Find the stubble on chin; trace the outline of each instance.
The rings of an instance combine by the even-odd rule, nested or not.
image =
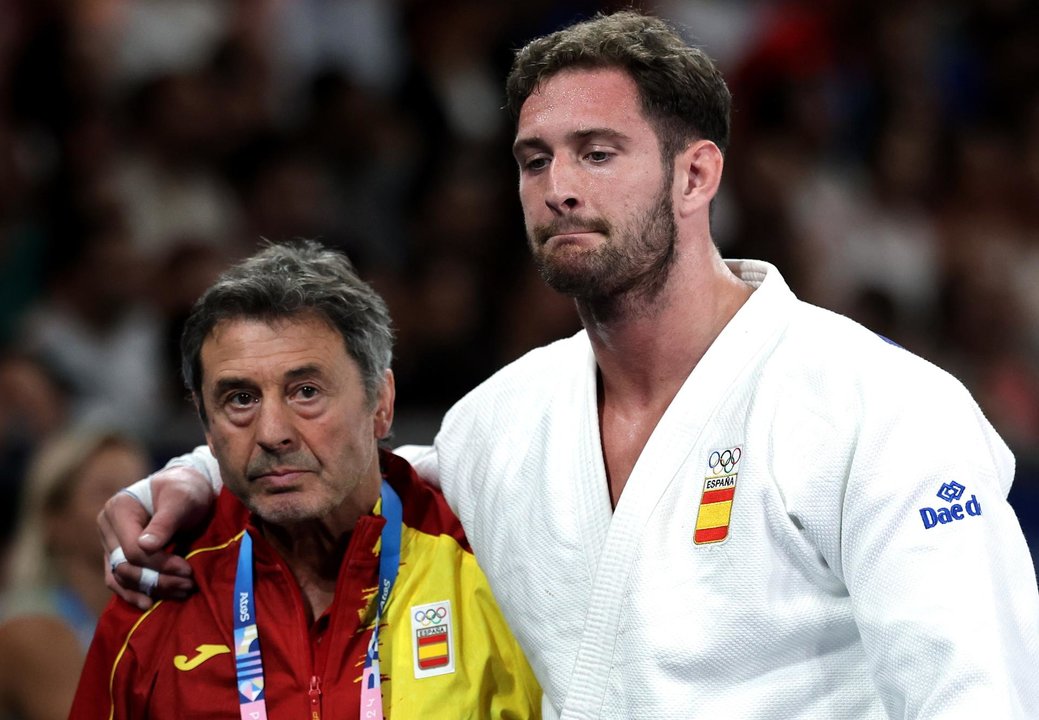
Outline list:
[[[535,266],[542,280],[550,287],[563,294],[576,299],[594,298],[608,293],[609,289],[603,282],[607,275],[604,270],[611,254],[609,246],[602,246],[593,249],[568,246],[547,251],[543,247],[534,254]]]
[[[246,504],[253,513],[268,524],[278,526],[286,526],[319,518],[321,514],[300,506],[298,502],[293,502],[287,497],[268,497],[260,501],[254,499]]]
[[[579,298],[598,292],[598,279],[603,276],[601,256],[609,253],[613,229],[609,222],[601,218],[591,219],[567,216],[539,225],[528,231],[528,244],[536,268],[543,281],[553,289],[570,297]],[[571,244],[550,247],[549,242],[551,238],[573,232],[598,233],[605,239],[595,248],[581,247]]]
[[[563,218],[549,224],[537,226],[528,235],[528,241],[538,273],[549,286],[581,303],[596,306],[638,307],[650,305],[666,284],[675,258],[677,232],[670,195],[663,190],[654,205],[624,227],[618,228],[602,219],[593,226],[605,239],[594,248],[571,245],[550,248],[547,244],[548,239],[569,230],[590,229],[594,223]]]

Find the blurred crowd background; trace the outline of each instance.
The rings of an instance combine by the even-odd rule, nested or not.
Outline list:
[[[561,0],[0,0],[0,527],[6,547],[28,500],[26,476],[63,436],[86,427],[120,433],[145,447],[152,466],[201,442],[201,431],[179,378],[178,330],[192,302],[226,264],[253,251],[260,241],[310,237],[345,250],[388,301],[396,323],[397,443],[429,441],[445,408],[494,370],[527,350],[579,328],[572,304],[543,287],[527,259],[502,88],[512,51],[530,38],[622,3]],[[1035,546],[1039,537],[1039,4],[1022,0],[868,0],[794,2],[742,0],[663,0],[634,4],[678,22],[722,67],[735,97],[734,131],[715,217],[715,236],[725,255],[775,261],[800,297],[850,316],[955,374],[966,384],[1017,455],[1018,475],[1011,498]]]

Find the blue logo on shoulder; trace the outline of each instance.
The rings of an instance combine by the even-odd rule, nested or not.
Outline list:
[[[952,481],[942,485],[936,496],[949,503],[951,503],[961,498],[966,488],[962,484]]]
[[[940,524],[946,524],[963,519],[969,516],[980,516],[982,513],[981,504],[973,493],[968,500],[962,504],[955,502],[962,498],[966,490],[965,486],[955,481],[951,481],[943,484],[937,493],[937,497],[949,503],[948,507],[929,508],[925,507],[919,509],[920,516],[925,530],[930,529]]]

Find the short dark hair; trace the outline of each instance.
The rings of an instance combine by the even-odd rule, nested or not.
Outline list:
[[[243,318],[270,321],[313,313],[325,320],[342,335],[347,353],[358,363],[368,402],[374,403],[392,360],[393,333],[388,309],[380,296],[357,275],[350,260],[342,253],[329,249],[314,241],[305,240],[282,244],[274,244],[228,269],[195,303],[184,327],[181,338],[181,367],[186,386],[194,394],[203,424],[208,422],[202,400],[201,348],[205,339],[219,322]]]
[[[637,86],[643,111],[655,130],[666,158],[673,159],[694,138],[710,139],[724,153],[729,143],[731,94],[718,68],[702,50],[686,43],[676,29],[661,19],[632,11],[623,11],[607,15],[602,14],[532,41],[517,52],[506,82],[506,108],[516,122],[522,106],[539,85],[559,72],[571,68],[585,69],[616,68],[626,71]]]

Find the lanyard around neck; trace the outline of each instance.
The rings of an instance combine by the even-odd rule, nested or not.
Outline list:
[[[247,530],[241,538],[235,584],[234,617],[234,635],[236,671],[241,720],[267,720],[262,659],[256,620],[253,581],[252,540]],[[375,621],[364,664],[361,692],[360,717],[366,720],[379,720],[383,719],[378,644],[379,626],[399,569],[402,526],[402,508],[400,498],[385,479],[381,487],[382,509],[385,524],[381,532],[381,545]]]
[[[366,654],[361,686],[360,719],[365,720],[383,720],[378,640],[380,623],[399,569],[401,544],[402,516],[401,501],[387,481],[382,482],[382,512],[385,522],[381,535],[381,543],[376,611],[372,633]]]
[[[240,543],[235,585],[234,620],[234,637],[236,672],[241,720],[267,720],[262,659],[256,621],[253,581],[252,545],[251,535],[245,530]]]

